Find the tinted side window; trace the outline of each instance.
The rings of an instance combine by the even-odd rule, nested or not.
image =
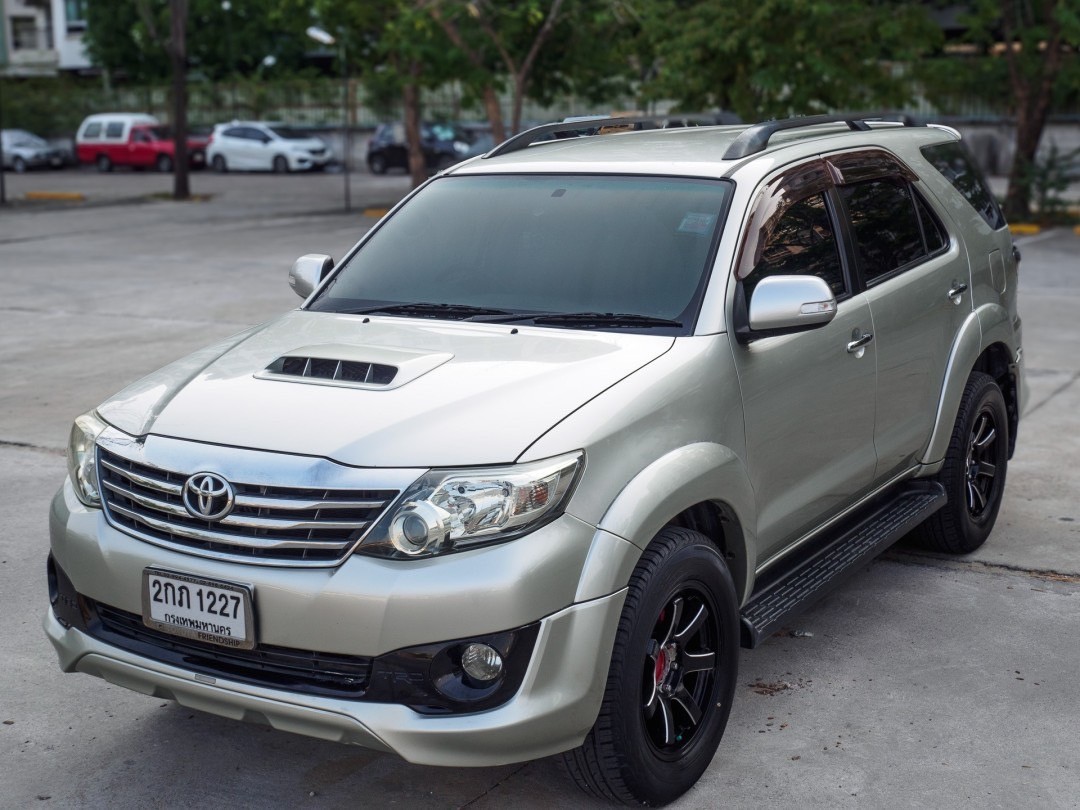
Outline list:
[[[243,128],[233,127],[225,130],[222,134],[223,136],[228,137],[243,138],[244,136]]]
[[[852,225],[852,232],[864,278],[869,283],[924,256],[925,252],[920,225],[908,183],[890,178],[870,181],[838,188]]]
[[[100,122],[93,122],[95,123],[88,124],[83,133],[83,138],[88,139],[95,139],[100,137],[101,131],[101,126]]]
[[[946,247],[948,243],[948,238],[942,226],[925,202],[917,193],[915,198],[920,220],[922,224],[927,250],[931,255]]]
[[[753,288],[762,278],[775,275],[815,275],[826,281],[835,296],[842,296],[847,291],[842,271],[836,239],[822,193],[792,204],[780,217],[762,249],[761,258],[744,281],[747,300],[751,296]]]
[[[119,138],[123,133],[124,126],[122,122],[113,121],[106,124],[105,136],[109,138]]]
[[[996,230],[1006,225],[1003,214],[976,166],[964,147],[959,142],[951,142],[922,148],[923,155],[967,200],[990,226]]]

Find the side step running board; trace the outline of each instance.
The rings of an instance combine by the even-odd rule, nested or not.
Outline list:
[[[792,563],[778,574],[765,573],[747,604],[742,608],[742,647],[753,648],[818,599],[840,584],[851,573],[893,544],[945,504],[947,497],[943,487],[935,481],[912,481],[903,486],[891,499],[870,512],[860,521],[839,528],[840,533]]]

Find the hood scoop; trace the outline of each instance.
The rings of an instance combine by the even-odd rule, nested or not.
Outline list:
[[[451,353],[429,353],[389,347],[330,344],[295,349],[277,358],[263,370],[255,374],[255,378],[292,382],[364,389],[387,390],[401,387],[453,358]]]

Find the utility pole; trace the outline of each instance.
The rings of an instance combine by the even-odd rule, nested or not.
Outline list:
[[[186,59],[186,26],[188,14],[188,0],[170,0],[170,30],[169,53],[172,65],[173,119],[173,129],[175,148],[173,199],[178,200],[190,200],[190,192],[187,137],[188,133],[187,118]]]

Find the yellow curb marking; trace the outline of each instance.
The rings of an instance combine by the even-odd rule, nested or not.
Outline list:
[[[25,194],[26,200],[51,200],[74,201],[85,201],[85,195],[81,193],[77,192],[47,191],[30,191]]]
[[[1017,235],[1035,235],[1040,233],[1042,229],[1039,225],[1023,223],[1009,225],[1010,232]]]
[[[389,209],[384,207],[380,208],[371,208],[365,208],[362,214],[366,217],[380,218],[384,216],[388,213]]]

